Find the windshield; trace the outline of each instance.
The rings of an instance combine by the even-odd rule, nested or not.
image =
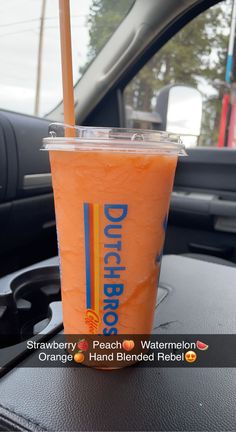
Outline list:
[[[58,0],[9,0],[0,4],[0,54],[1,58],[0,79],[0,108],[7,109],[37,116],[44,116],[54,108],[62,99],[62,90],[59,34]],[[88,66],[115,30],[127,13],[135,0],[70,0],[72,37],[73,72],[74,84],[79,80]]]

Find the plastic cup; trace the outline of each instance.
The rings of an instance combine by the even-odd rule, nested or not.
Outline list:
[[[49,130],[49,137],[43,140],[43,148],[49,151],[54,195],[60,260],[64,329],[67,334],[113,335],[120,334],[149,334],[152,330],[161,260],[171,195],[178,156],[186,154],[178,136],[165,132],[141,130],[83,127],[72,127],[61,124],[51,124]],[[73,130],[71,135],[75,137],[68,137],[68,128]]]

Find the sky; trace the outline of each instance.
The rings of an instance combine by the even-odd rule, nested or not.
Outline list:
[[[31,114],[34,114],[35,92],[36,87],[37,65],[40,19],[42,0],[6,0],[0,2],[0,108]],[[58,0],[46,0],[46,5],[42,60],[41,93],[39,115],[44,115],[56,106],[62,99],[62,88],[60,54]],[[72,33],[73,76],[75,83],[79,77],[79,68],[86,62],[89,38],[87,22],[88,13],[92,0],[70,0]]]

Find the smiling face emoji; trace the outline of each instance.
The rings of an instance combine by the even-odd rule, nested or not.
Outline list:
[[[197,357],[196,353],[193,351],[187,351],[185,354],[185,359],[188,363],[192,363],[196,361]]]

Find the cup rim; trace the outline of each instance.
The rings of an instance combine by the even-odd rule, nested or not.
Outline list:
[[[51,150],[64,151],[85,151],[89,152],[94,151],[106,151],[124,153],[169,154],[176,155],[186,155],[185,148],[178,134],[165,131],[149,130],[126,128],[98,127],[84,126],[73,126],[61,123],[51,123],[49,126],[49,137],[43,138],[43,146],[42,150],[53,151]]]

